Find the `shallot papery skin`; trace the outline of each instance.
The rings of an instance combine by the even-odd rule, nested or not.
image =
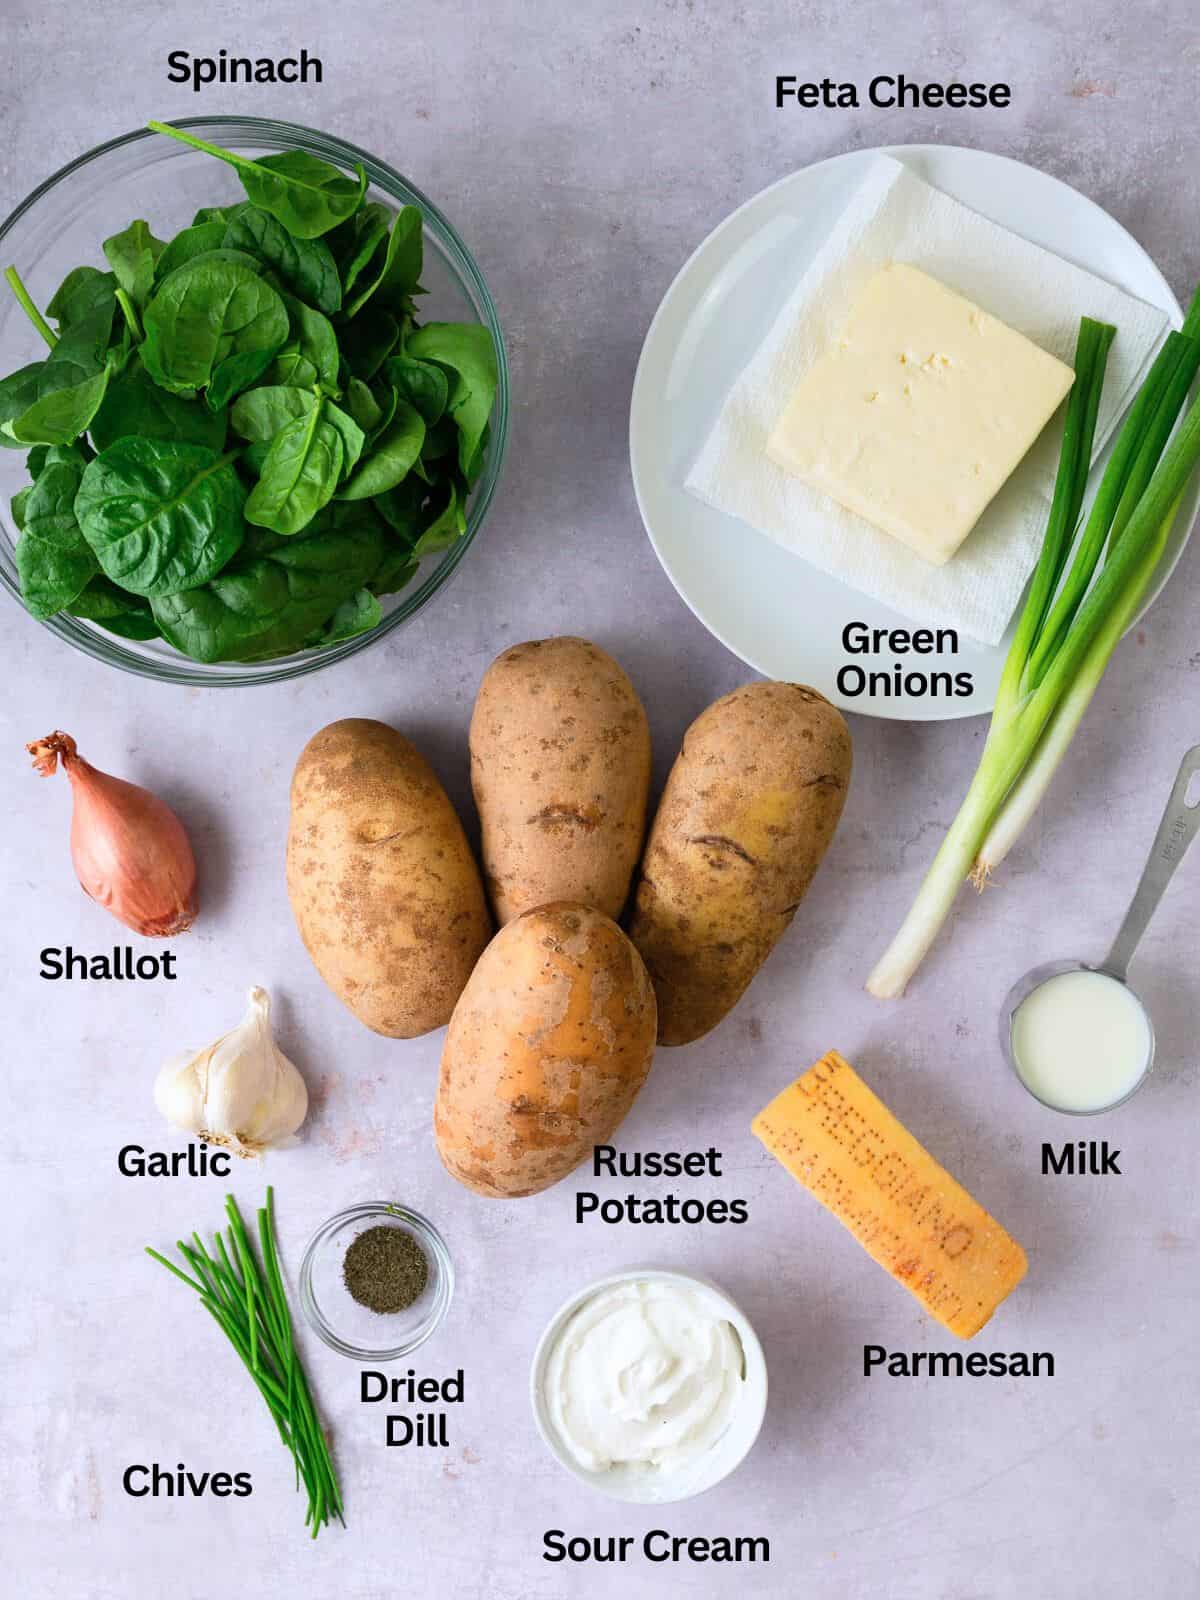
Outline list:
[[[77,754],[75,739],[59,730],[27,746],[37,772],[52,776],[60,758],[73,790],[73,811],[70,840],[73,863],[82,889],[133,932],[150,937],[169,937],[188,930],[198,913],[196,864],[186,830],[172,808],[148,790],[99,771]]]

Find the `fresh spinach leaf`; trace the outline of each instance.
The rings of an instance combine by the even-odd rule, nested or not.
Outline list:
[[[49,464],[60,463],[77,466],[80,471],[94,453],[90,450],[86,438],[82,438],[69,445],[35,445],[29,449],[26,459],[26,469],[34,483]]]
[[[325,418],[338,432],[342,439],[343,453],[342,479],[349,477],[359,460],[366,443],[366,435],[351,415],[328,399],[325,404]]]
[[[162,282],[171,272],[198,256],[220,249],[225,240],[228,224],[219,219],[213,221],[197,224],[183,230],[168,242],[158,258],[155,269],[155,283]]]
[[[156,263],[165,248],[164,242],[154,236],[144,220],[134,220],[126,229],[103,242],[102,249],[115,277],[117,286],[125,291],[135,307],[140,310],[148,300],[154,280]]]
[[[474,485],[483,469],[490,437],[490,423],[484,427],[474,456],[463,470],[463,474],[468,490]]]
[[[250,442],[239,455],[237,464],[241,477],[253,488],[261,474],[262,468],[270,451],[272,440]]]
[[[342,290],[337,268],[329,247],[322,239],[295,238],[272,213],[253,205],[245,205],[227,223],[223,240],[224,246],[252,254],[274,271],[283,288],[320,312],[331,314],[339,310],[342,303]]]
[[[398,535],[406,553],[410,554],[429,519],[423,512],[428,498],[428,485],[411,476],[395,487],[379,494],[371,502],[393,532]]]
[[[377,380],[371,392],[380,412],[379,420],[371,431],[369,440],[373,444],[377,442],[391,424],[400,398],[395,388],[384,380]]]
[[[95,455],[86,438],[82,438],[68,445],[36,446],[30,450],[27,460],[27,466],[36,480],[46,466],[57,463],[78,466],[81,470]]]
[[[164,636],[185,654],[202,661],[267,659],[299,649],[327,622],[341,604],[363,588],[381,562],[385,536],[377,517],[362,514],[369,508],[331,505],[320,513],[302,534],[284,540],[252,530],[242,553],[205,586],[153,601],[154,613]]]
[[[73,507],[84,469],[81,458],[54,461],[46,465],[30,492],[24,508],[24,526],[14,552],[23,600],[32,615],[43,620],[71,604],[99,569],[94,554],[81,533]]]
[[[384,413],[368,385],[362,379],[350,377],[346,385],[346,408],[357,424],[366,434],[370,434],[384,419]]]
[[[207,387],[223,362],[236,355],[267,349],[273,356],[288,338],[288,313],[281,298],[251,268],[218,253],[196,257],[171,273],[162,283],[144,311],[145,341],[140,354],[154,382],[176,393]]]
[[[419,563],[409,550],[398,544],[394,544],[388,549],[370,581],[369,588],[377,597],[397,593],[407,586],[418,571]]]
[[[248,202],[244,201],[238,201],[223,206],[203,207],[198,210],[193,217],[191,226],[195,227],[214,222],[228,223]]]
[[[481,324],[463,323],[429,323],[414,331],[406,343],[405,355],[434,362],[454,375],[448,401],[448,410],[459,430],[459,465],[464,472],[473,464],[494,403],[498,379],[496,350],[489,330]]]
[[[70,271],[47,306],[47,315],[57,323],[60,335],[72,326],[83,321],[98,309],[113,302],[117,283],[115,275],[90,266],[80,266]]]
[[[82,438],[69,445],[52,445],[38,444],[29,449],[26,459],[26,469],[35,483],[48,464],[65,463],[69,465],[77,465],[80,471],[94,453],[89,449],[86,439]]]
[[[69,327],[60,337],[50,355],[32,375],[31,389],[20,385],[28,402],[25,408],[3,422],[0,432],[20,444],[62,445],[71,443],[85,431],[103,399],[110,378],[119,370],[125,355],[124,346],[109,347],[115,300],[99,305],[79,322]]]
[[[264,376],[265,385],[294,387],[306,390],[314,390],[319,386],[320,380],[316,367],[301,351],[298,341],[289,340],[281,349]]]
[[[344,302],[349,300],[362,273],[368,268],[376,254],[385,250],[393,215],[389,208],[377,202],[367,202],[351,217],[329,235],[329,244],[338,266]]]
[[[384,375],[402,397],[418,410],[429,427],[437,424],[446,411],[449,395],[449,380],[445,371],[433,363],[405,355],[390,357],[384,366]]]
[[[366,191],[367,177],[362,165],[356,165],[354,178],[348,177],[335,166],[302,150],[289,150],[261,158],[249,168],[244,166],[239,170],[248,198],[275,216],[298,238],[317,238],[359,209]]]
[[[39,361],[19,369],[0,381],[0,445],[11,449],[26,448],[24,444],[16,439],[7,431],[8,425],[25,412],[38,398],[39,382],[47,362]]]
[[[223,242],[204,251],[199,251],[187,257],[180,265],[194,264],[203,260],[211,266],[223,261],[245,269],[262,278],[278,293],[278,286],[270,281],[270,275],[264,263],[256,256],[245,251],[226,247]]]
[[[361,588],[338,606],[321,632],[309,642],[315,647],[323,647],[354,637],[375,627],[382,621],[382,609],[376,596],[370,588]]]
[[[74,381],[93,374],[113,359],[112,342],[116,305],[115,296],[111,299],[100,299],[90,312],[65,328],[47,359],[47,365],[53,364],[60,367],[69,363],[77,369]]]
[[[283,385],[308,389],[319,387],[333,395],[339,394],[340,360],[337,347],[337,338],[332,326],[324,316],[293,297],[285,295],[290,319],[290,336],[265,375],[267,385]]]
[[[230,414],[234,431],[254,443],[272,442],[292,421],[308,417],[321,402],[315,391],[283,385],[257,387],[240,397]],[[330,401],[324,401],[324,418],[340,435],[343,447],[342,476],[347,475],[357,462],[365,444],[365,435],[351,416]],[[260,472],[262,464],[260,460],[257,464]]]
[[[143,641],[161,637],[161,632],[152,612],[129,611],[122,613],[118,613],[102,619],[95,619],[105,630],[129,639]],[[78,611],[70,613],[78,616]]]
[[[421,211],[415,206],[404,206],[394,217],[385,249],[370,264],[355,292],[345,301],[344,316],[352,319],[372,299],[385,306],[402,305],[419,285],[423,253],[423,220]]]
[[[310,413],[319,402],[315,390],[289,385],[263,385],[241,395],[233,405],[230,420],[233,431],[241,437],[253,442],[270,441],[289,423]]]
[[[296,345],[300,361],[308,363],[315,374],[315,379],[329,394],[336,395],[339,391],[338,380],[340,363],[337,338],[331,323],[323,314],[291,295],[284,294],[289,320],[289,342]]]
[[[458,484],[452,479],[448,486],[448,496],[446,504],[422,532],[413,549],[413,555],[418,558],[443,550],[457,541],[466,532],[466,520]]]
[[[103,397],[108,381],[109,342],[116,299],[109,296],[62,333],[48,359],[22,368],[0,383],[0,442],[12,449],[38,443],[67,444],[85,429]]]
[[[246,533],[243,517],[244,492],[229,458],[201,445],[137,437],[119,439],[85,467],[75,506],[77,519],[105,574],[122,588],[150,597],[171,594],[205,582],[237,552]]]
[[[17,491],[10,499],[10,512],[12,520],[19,533],[24,531],[25,523],[25,511],[34,486],[33,484],[29,484]]]
[[[158,387],[138,360],[111,382],[101,405],[91,423],[91,435],[97,449],[102,452],[122,437],[139,437],[203,445],[218,452],[223,448],[226,431],[226,416],[212,412],[203,402]]]
[[[348,500],[369,499],[392,488],[403,480],[419,456],[425,435],[425,425],[419,413],[405,401],[398,401],[394,419],[339,491],[339,499]]]
[[[294,236],[310,240],[324,234],[358,210],[366,188],[366,173],[360,164],[353,180],[329,163],[303,150],[286,151],[254,160],[202,140],[183,129],[152,121],[149,127],[218,158],[236,169],[249,200],[278,219]]]
[[[159,636],[159,630],[150,608],[150,601],[126,592],[100,574],[91,579],[87,586],[67,609],[72,616],[92,621],[117,635],[135,640],[147,640]]]
[[[74,382],[68,381],[74,369],[68,362],[57,366],[51,358],[44,365],[39,397],[17,417],[4,423],[4,431],[20,445],[38,444],[63,445],[71,443],[87,429],[103,400],[110,379],[110,369],[106,366],[89,378]],[[61,387],[49,387],[56,377],[63,379]]]
[[[258,382],[275,358],[275,351],[270,347],[238,351],[225,359],[215,370],[206,392],[206,404],[212,413],[223,413],[236,396]]]
[[[428,464],[435,475],[440,474],[444,464],[457,455],[459,440],[458,431],[450,417],[443,417],[438,423],[428,428],[422,454],[424,463]]]
[[[287,423],[274,439],[262,467],[260,478],[244,505],[246,521],[289,536],[300,532],[332,497],[340,479],[344,454],[341,433],[324,415],[324,401],[312,409],[310,413]]]
[[[388,313],[372,307],[339,330],[342,354],[348,368],[353,375],[365,381],[371,380],[379,371],[388,356],[399,343],[401,335],[400,324]]]

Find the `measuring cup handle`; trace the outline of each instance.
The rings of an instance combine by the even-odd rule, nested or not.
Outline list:
[[[1193,778],[1200,769],[1200,744],[1187,752],[1182,762],[1140,882],[1109,954],[1103,965],[1104,970],[1124,980],[1130,960],[1170,880],[1192,841],[1200,830],[1200,800],[1189,806],[1185,799]]]

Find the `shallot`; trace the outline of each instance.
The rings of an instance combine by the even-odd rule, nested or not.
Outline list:
[[[197,915],[196,864],[186,831],[175,812],[163,801],[145,789],[102,772],[78,755],[74,738],[60,730],[26,746],[36,770],[46,777],[55,773],[60,758],[72,788],[74,805],[70,837],[72,860],[83,891],[134,932],[149,937],[169,937],[188,930]]]

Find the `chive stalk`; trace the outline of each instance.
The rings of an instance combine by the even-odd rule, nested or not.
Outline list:
[[[260,1259],[255,1254],[234,1197],[226,1199],[228,1245],[218,1229],[211,1255],[197,1232],[191,1245],[179,1240],[176,1247],[194,1277],[149,1247],[146,1253],[192,1289],[228,1339],[259,1391],[294,1462],[297,1488],[303,1481],[307,1498],[305,1525],[314,1539],[334,1514],[343,1522],[343,1503],[327,1445],[295,1345],[275,1236],[273,1190],[268,1186],[266,1206],[257,1212]]]
[[[1077,352],[1076,381],[1069,404],[1058,474],[1043,547],[1005,665],[991,726],[976,775],[903,924],[867,981],[867,990],[880,998],[898,997],[935,939],[965,878],[982,888],[1036,808],[1083,715],[1117,643],[1132,620],[1157,567],[1185,487],[1200,459],[1200,399],[1175,426],[1200,361],[1200,290],[1181,333],[1169,335],[1125,421],[1067,571],[1067,563],[1082,504],[1111,329],[1082,319]]]

